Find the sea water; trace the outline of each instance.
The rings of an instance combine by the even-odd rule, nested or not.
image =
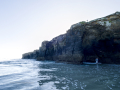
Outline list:
[[[15,59],[17,60],[1,61],[0,62],[0,90],[120,90],[120,65],[110,64],[92,65],[77,65],[61,63],[56,63],[53,61],[37,61],[33,59]]]

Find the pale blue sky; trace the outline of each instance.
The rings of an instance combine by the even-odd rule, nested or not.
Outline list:
[[[81,21],[88,21],[105,16],[120,10],[120,0],[0,0],[0,59],[10,59],[21,58],[23,53],[29,52],[39,48],[41,46],[41,42],[45,40],[50,40],[56,36],[63,34],[69,29],[71,25]]]

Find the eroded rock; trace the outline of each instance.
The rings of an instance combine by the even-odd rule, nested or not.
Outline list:
[[[28,58],[34,58],[40,60],[52,60],[66,62],[79,64],[85,61],[95,62],[95,58],[98,57],[100,62],[105,63],[120,63],[120,12],[116,12],[116,13],[109,15],[105,17],[90,21],[91,22],[80,22],[71,26],[71,28],[64,34],[54,38],[50,41],[44,41],[41,46],[39,50],[32,52],[23,54],[23,57],[21,57],[25,59]]]

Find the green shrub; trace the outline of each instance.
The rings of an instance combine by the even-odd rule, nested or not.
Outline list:
[[[103,21],[107,20],[105,19],[107,18],[103,18]]]
[[[86,22],[86,21],[82,21],[78,23],[85,24]]]
[[[109,21],[110,24],[112,21]]]
[[[104,25],[106,25],[106,22],[104,22]]]

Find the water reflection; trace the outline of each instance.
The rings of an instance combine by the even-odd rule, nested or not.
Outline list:
[[[58,63],[46,61],[42,62],[41,61],[29,60],[21,60],[20,58],[20,60],[0,62],[0,90],[119,90],[120,86],[120,65],[77,65]]]
[[[40,80],[38,81],[40,86],[41,90],[108,90],[112,89],[113,90],[119,90],[120,86],[120,78],[119,76],[120,72],[115,72],[119,70],[120,66],[102,65],[74,65],[68,64],[52,63],[48,64],[43,63],[45,64],[39,66],[40,71],[38,73]]]
[[[0,62],[0,90],[39,90],[38,88],[39,86],[37,81],[38,79],[38,73],[39,67],[38,69],[37,64],[39,63],[34,60],[26,60],[18,59],[20,60],[16,60],[6,61]]]

